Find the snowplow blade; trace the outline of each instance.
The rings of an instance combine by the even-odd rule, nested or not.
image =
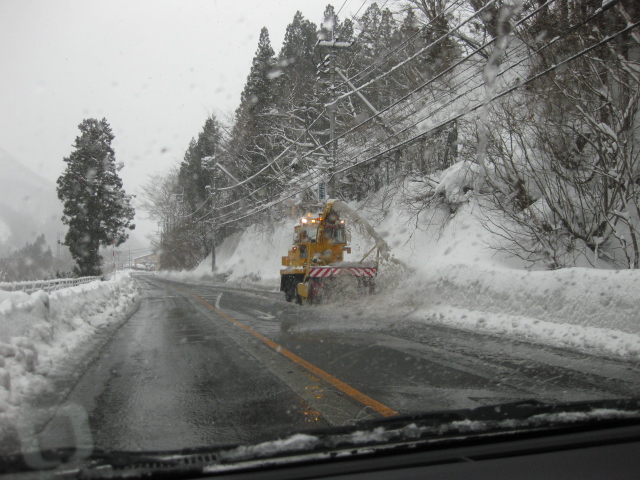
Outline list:
[[[297,294],[304,299],[307,299],[309,295],[308,287],[306,284],[302,283],[298,283],[297,286]]]
[[[349,264],[346,262],[339,266],[310,267],[307,283],[298,285],[298,292],[304,303],[323,303],[338,300],[345,300],[375,293],[375,279],[377,275],[377,266],[366,266]],[[300,288],[304,286],[304,291]]]

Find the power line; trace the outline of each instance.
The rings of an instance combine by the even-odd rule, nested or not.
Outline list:
[[[399,68],[405,65],[405,64],[421,55],[470,22],[474,18],[478,16],[486,9],[492,5],[498,0],[490,0],[490,1],[468,18],[458,25],[450,30],[430,44],[420,50],[377,77],[362,85],[356,89],[337,97],[332,103],[334,104],[339,101],[350,96],[355,93],[369,86],[375,82],[385,77]]]
[[[321,118],[324,112],[323,111],[314,119],[308,127],[305,127],[305,131],[292,143],[284,150],[279,154],[277,155],[275,159],[270,162],[261,169],[249,177],[242,181],[234,185],[227,187],[219,188],[215,190],[222,191],[229,190],[245,184],[255,178],[274,164],[286,153],[304,137],[308,133],[310,128]]]
[[[344,7],[348,2],[350,0],[345,0],[340,8],[336,14],[336,16],[338,16]]]
[[[451,4],[440,13],[423,26],[415,33],[388,52],[381,58],[380,62],[382,62],[416,39],[421,34],[425,31],[438,19],[446,14],[448,10],[452,10],[464,4],[465,0],[459,0]],[[347,81],[337,84],[336,89],[350,82],[354,82],[359,78],[371,72],[377,68],[376,64],[372,63],[367,67],[349,77]],[[382,11],[387,2],[385,2],[380,10]]]
[[[368,162],[375,160],[415,141],[420,138],[424,137],[453,122],[476,111],[487,103],[486,101],[482,101],[444,121],[440,122],[436,125],[365,159],[336,171],[334,175],[347,171]],[[508,88],[502,92],[491,97],[488,102],[493,102],[534,81],[564,65],[565,65],[586,54],[598,47],[605,44],[621,35],[630,31],[640,25],[640,21],[633,24],[629,24],[626,28],[575,54],[552,66],[517,85]],[[304,192],[309,187],[318,183],[312,181],[310,185],[306,185],[293,193],[254,210],[242,216],[221,224],[221,226],[235,222],[256,214],[285,200]],[[600,8],[597,12],[584,21],[566,31],[562,36],[568,35],[569,33],[604,11]],[[542,48],[546,48],[558,39],[554,40]],[[428,117],[419,120],[422,122]]]
[[[600,8],[599,10],[582,22],[572,27],[565,32],[562,36],[566,35],[570,32],[589,21],[589,20],[602,13],[604,11]],[[516,26],[520,25],[543,8],[544,8],[555,0],[548,0],[545,4],[541,6],[529,15],[520,20],[516,25]],[[295,180],[296,181],[301,182],[311,176],[316,176],[317,178],[318,173],[316,172],[314,167],[311,168],[313,169]],[[401,133],[403,133],[412,127],[428,119],[429,117],[420,118],[420,119],[407,127],[405,127]],[[353,131],[366,123],[374,117],[371,117],[343,134],[339,138],[340,138]],[[468,58],[479,50],[483,48],[492,43],[496,39],[492,39],[487,42],[462,60],[463,61]],[[433,82],[437,77],[434,78],[422,85],[409,94],[415,93],[418,89],[422,88],[426,85]],[[372,149],[382,145],[389,139],[385,139],[385,140],[371,147],[366,149],[365,152]],[[318,183],[315,180],[301,190],[305,190],[311,186]],[[554,39],[548,44],[539,49],[538,52],[543,49],[547,47],[558,39]],[[454,98],[449,104],[461,97],[465,95],[465,93],[463,93]],[[223,217],[228,217],[234,214],[236,212],[231,212],[222,216]],[[399,100],[401,101],[408,97],[406,96]],[[352,159],[341,162],[343,164]],[[534,51],[529,57],[533,56],[535,53]],[[446,72],[441,72],[440,76],[441,75]],[[437,126],[436,128],[441,128],[441,126]],[[458,62],[455,66],[462,62]],[[510,68],[514,68],[513,64]],[[471,90],[478,88],[477,86]],[[396,105],[400,102],[395,102]],[[360,155],[364,152],[360,152],[359,156]],[[273,182],[272,181],[267,183],[269,184]],[[616,1],[612,3],[617,3]],[[467,93],[470,91],[468,89]],[[238,203],[237,201],[233,203]]]
[[[640,21],[632,24],[628,24],[626,28],[612,35],[568,58],[551,66],[539,73],[517,85],[515,85],[500,93],[493,96],[486,101],[480,102],[468,109],[441,123],[402,142],[391,147],[385,151],[380,153],[335,172],[335,174],[341,173],[373,160],[398,148],[414,141],[419,138],[423,137],[432,133],[440,128],[461,118],[468,115],[484,106],[488,102],[493,102],[534,81],[569,63],[599,47],[639,26]]]
[[[301,138],[308,133],[310,128],[320,119],[324,112],[321,112],[312,122],[298,138],[292,143],[272,161],[256,173],[242,181],[228,187],[217,188],[216,191],[224,191],[231,190],[237,187],[244,186],[278,161],[292,146],[296,145]],[[177,215],[178,218],[183,219],[192,217],[207,206],[207,201],[213,197],[214,193],[210,193],[200,206],[193,211],[185,215]],[[201,221],[207,218],[212,212],[207,212],[206,214],[196,219],[195,222]],[[242,199],[236,201],[221,207],[217,207],[220,209],[225,208],[234,204],[240,203]],[[252,191],[254,192],[249,191],[249,196],[254,196],[258,190]],[[240,158],[244,158],[244,156],[232,150],[233,153],[237,153]],[[229,131],[225,127],[221,125],[224,130],[228,132]]]
[[[582,21],[574,25],[568,29],[561,35],[554,38],[548,43],[533,52],[526,57],[511,65],[505,70],[500,72],[498,76],[502,76],[509,71],[517,67],[529,59],[537,55],[544,50],[554,44],[560,39],[566,36],[587,23],[605,11],[604,9],[598,9],[597,11]],[[469,55],[425,83],[412,92],[412,94],[421,89],[465,61],[478,51],[483,49],[495,40],[495,37],[477,49]],[[482,87],[483,83],[478,83],[475,87],[459,94],[440,107],[432,114],[442,110],[453,103],[457,100],[467,95],[472,91]],[[520,26],[533,15],[556,0],[550,0],[517,23],[515,27]],[[436,103],[447,95],[443,93],[438,96],[434,97],[431,102],[423,107],[423,109]],[[403,105],[405,106],[410,105],[420,100],[424,96],[415,98],[408,104]],[[526,48],[524,44],[511,51],[511,55],[515,53],[521,48]],[[408,118],[409,114],[402,119],[398,120],[393,126]],[[471,70],[474,66],[468,66],[462,73]],[[413,126],[427,119],[427,117],[413,124]],[[471,77],[467,77],[464,81],[469,81]],[[618,2],[614,1],[609,7]]]
[[[295,143],[292,143],[272,161],[250,177],[237,184],[232,186],[219,188],[218,191],[230,190],[242,185],[246,184],[274,165]],[[416,54],[400,64],[405,63],[415,57],[420,53],[423,52],[432,47],[444,38],[467,23],[473,18],[481,13],[486,8],[495,2],[497,0],[491,0],[489,3],[466,20],[446,34],[441,37],[430,45],[424,48]],[[363,122],[336,138],[336,140],[343,137],[352,131],[370,121],[386,111],[391,107],[396,105],[401,102],[397,102],[394,104]],[[331,142],[319,146],[305,155],[304,154],[301,160],[303,160],[315,152],[328,146]],[[206,204],[206,199],[197,209],[186,216],[186,217],[190,217],[202,209]],[[241,199],[226,205],[219,207],[221,209],[227,208],[241,202]],[[368,0],[365,0],[353,17],[354,19],[367,1]],[[264,185],[259,189],[255,190],[248,195],[252,196],[255,195],[259,190],[265,187]],[[394,70],[396,67],[393,69],[372,81],[376,81]],[[312,125],[316,123],[323,113],[320,113],[316,119],[312,123]],[[302,138],[308,131],[309,126],[299,138]],[[360,90],[372,82],[367,83],[356,90]],[[198,219],[199,220],[203,219],[209,216],[208,213]],[[349,94],[338,97],[343,98],[348,95],[357,91],[355,90]],[[340,12],[346,3],[346,0],[341,8],[338,13]],[[237,154],[243,159],[244,155]],[[384,3],[382,9],[386,4],[388,0]],[[446,12],[446,9],[440,13]],[[422,28],[425,28],[429,25],[426,25]],[[431,21],[435,21],[436,17]],[[415,38],[416,34],[411,38]]]
[[[359,8],[356,12],[352,17],[355,18],[367,2],[369,0],[364,0],[360,7]],[[384,2],[386,4],[388,0]]]
[[[583,26],[596,17],[604,12],[604,10],[599,10],[582,21],[566,30],[562,35],[556,37],[546,44],[526,57],[511,65],[505,70],[499,73],[498,77],[502,76],[510,70],[515,68],[527,60],[532,58],[540,53],[540,52],[554,44],[560,39],[567,36],[578,28]],[[459,94],[451,99],[434,112],[432,112],[429,116],[421,118],[406,127],[397,134],[403,133],[412,127],[427,120],[437,112],[442,110],[456,101],[464,97],[473,91],[483,87],[483,83],[478,83],[477,85]],[[382,145],[386,140],[364,150],[366,151]],[[442,127],[444,125],[438,125],[435,130]],[[343,164],[347,162],[344,160]]]
[[[369,117],[357,125],[337,136],[335,140],[342,138],[390,110],[392,108],[400,104],[409,98],[418,91],[431,84],[456,67],[493,43],[497,38],[493,38],[454,64],[426,82],[417,87],[390,105],[384,108],[377,113]],[[514,27],[518,26],[527,20],[547,6],[557,0],[548,0],[547,2],[519,21]],[[302,159],[306,158],[320,149],[327,146],[332,142],[328,142],[323,145],[312,150],[302,157]],[[238,200],[222,207],[221,209],[229,207],[241,202],[242,201]],[[272,180],[260,188],[264,188],[274,182]],[[314,171],[304,176],[315,175],[319,174]],[[480,10],[476,13],[479,13],[483,10]],[[433,45],[438,42],[434,42]]]
[[[278,160],[287,151],[280,153],[277,158],[255,174],[243,181],[229,187],[216,189],[219,191],[225,191],[230,190],[239,186],[243,186],[251,180],[255,178]],[[305,130],[304,133],[299,136],[295,143],[292,143],[287,149],[287,150],[305,135],[310,133],[309,129],[322,117],[323,112],[321,112]],[[246,199],[241,198],[224,205],[217,207],[217,210],[221,210],[241,203]],[[249,196],[255,196],[260,190],[265,188],[275,181],[277,179],[273,179],[268,182],[257,189],[249,192]],[[196,222],[204,220],[212,213],[208,212],[196,220]],[[303,159],[307,157],[309,155],[304,155]],[[293,167],[290,164],[288,168]],[[322,144],[321,146],[317,148],[322,148]]]

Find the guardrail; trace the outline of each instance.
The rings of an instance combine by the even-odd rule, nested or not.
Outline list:
[[[102,278],[98,276],[91,276],[89,277],[69,278],[61,279],[43,280],[14,282],[6,282],[0,283],[0,290],[9,291],[22,291],[28,293],[32,293],[39,290],[43,290],[49,292],[92,282]]]

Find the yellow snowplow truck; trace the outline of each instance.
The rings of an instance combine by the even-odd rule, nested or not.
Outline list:
[[[286,300],[290,302],[294,300],[298,303],[315,303],[324,301],[339,293],[349,294],[346,292],[373,293],[378,269],[378,259],[365,263],[366,258],[377,248],[379,257],[381,253],[386,256],[387,246],[366,222],[355,212],[340,200],[329,200],[321,213],[316,216],[310,213],[300,219],[294,230],[293,247],[289,250],[288,255],[282,257],[282,264],[285,268],[280,270],[281,280],[280,290],[285,293]],[[345,255],[352,253],[348,243],[346,219],[347,215],[357,223],[361,223],[376,239],[376,245],[358,262],[345,262]]]

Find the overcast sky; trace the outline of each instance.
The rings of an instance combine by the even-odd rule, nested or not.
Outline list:
[[[116,158],[126,164],[121,173],[127,192],[136,194],[150,173],[163,171],[182,158],[192,136],[196,137],[210,112],[222,116],[235,110],[256,50],[260,29],[266,25],[276,54],[281,47],[286,27],[298,10],[317,25],[321,22],[325,6],[331,2],[338,11],[345,0],[145,0],[0,0],[0,148],[53,182],[64,169],[63,158],[71,153],[78,125],[85,117],[106,118],[114,130]],[[340,17],[351,16],[363,5],[362,0],[348,0]]]

